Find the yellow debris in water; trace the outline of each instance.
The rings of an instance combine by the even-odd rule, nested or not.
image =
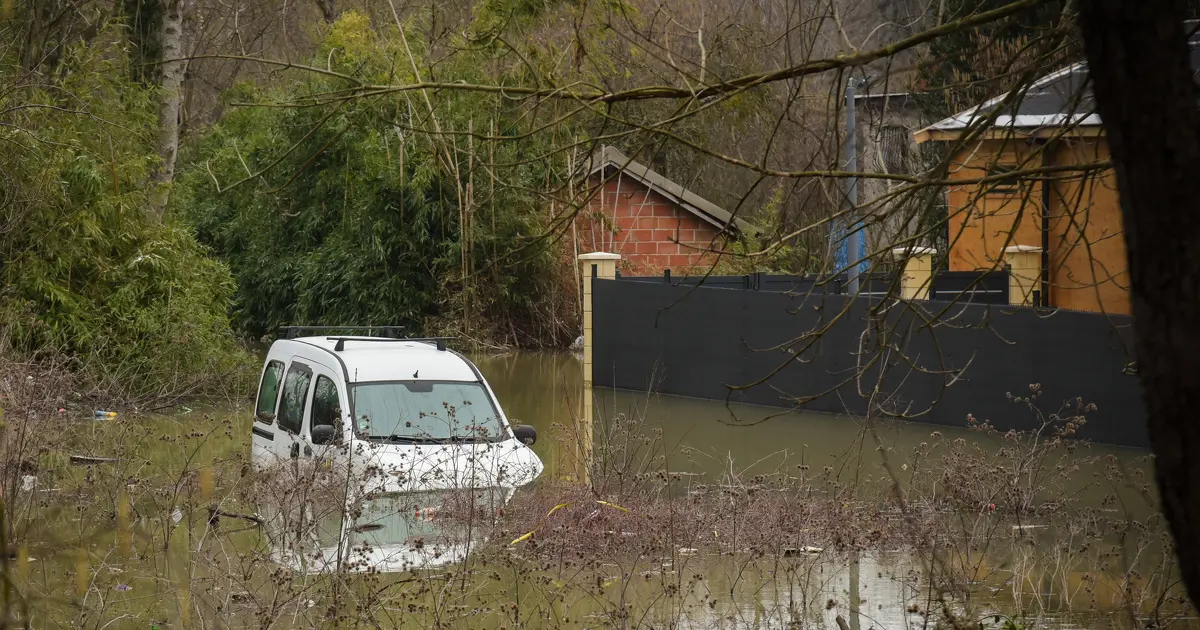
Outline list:
[[[77,596],[81,598],[87,593],[91,579],[88,555],[86,549],[80,548],[77,554],[75,582],[76,592]]]
[[[117,526],[118,548],[120,553],[124,556],[128,555],[131,549],[131,516],[132,510],[129,497],[127,491],[122,490],[118,496],[117,515]]]
[[[180,622],[182,627],[186,627],[189,623],[190,617],[190,590],[185,578],[182,579],[179,590],[179,602]]]
[[[29,568],[29,561],[28,552],[25,546],[19,546],[17,554],[17,566],[19,578],[23,581],[28,578]]]
[[[213,494],[214,482],[214,473],[211,465],[203,468],[199,471],[198,480],[200,499],[201,503],[207,503]]]

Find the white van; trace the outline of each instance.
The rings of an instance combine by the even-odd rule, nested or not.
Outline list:
[[[537,438],[531,426],[511,426],[489,385],[471,361],[446,347],[445,340],[362,336],[297,336],[303,328],[286,328],[287,337],[272,344],[264,365],[255,408],[252,455],[257,468],[266,469],[289,463],[295,465],[310,460],[332,470],[346,471],[362,480],[365,493],[409,493],[456,489],[515,488],[535,480],[543,470],[543,463],[529,447]]]

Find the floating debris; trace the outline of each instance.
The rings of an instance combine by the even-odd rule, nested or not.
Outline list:
[[[783,550],[784,557],[792,557],[804,554],[819,554],[823,552],[823,548],[810,546],[803,546],[805,547],[793,548],[788,548]]]
[[[119,458],[81,455],[71,455],[69,458],[70,463],[76,465],[90,465],[108,463],[115,463],[120,461]]]

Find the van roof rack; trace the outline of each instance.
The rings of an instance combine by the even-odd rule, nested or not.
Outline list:
[[[299,336],[304,331],[335,331],[354,335],[356,331],[363,331],[368,337],[374,331],[381,331],[387,338],[399,339],[404,327],[395,325],[369,326],[338,326],[317,325],[313,326],[280,326],[279,335],[287,339],[293,339]]]
[[[333,351],[338,352],[344,351],[346,341],[369,342],[410,342],[433,343],[439,352],[447,350],[446,341],[455,337],[435,337],[413,338],[400,338],[396,337],[383,339],[365,339],[354,337],[337,337],[331,336],[326,339],[337,341]]]

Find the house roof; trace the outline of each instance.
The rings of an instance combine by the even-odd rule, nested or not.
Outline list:
[[[604,146],[594,154],[586,166],[586,172],[588,176],[599,174],[602,178],[607,178],[618,172],[634,179],[657,193],[661,194],[692,214],[722,230],[731,229],[743,234],[753,234],[757,230],[743,219],[733,217],[731,213],[640,163],[630,158],[614,147]]]
[[[897,107],[901,107],[909,105],[913,99],[914,95],[908,92],[895,92],[873,93],[858,93],[854,95],[855,102],[873,103],[882,101]]]
[[[1099,126],[1101,122],[1090,87],[1086,63],[1079,62],[1038,79],[1024,93],[1017,96],[1014,102],[1006,103],[1007,93],[935,123],[916,132],[914,136],[918,143],[938,138],[940,131],[956,134],[995,114],[992,127],[998,129],[1031,129],[1072,126],[1078,127]]]
[[[1010,92],[935,123],[914,133],[915,140],[919,143],[934,139],[954,139],[963,131],[994,114],[993,130],[1035,132],[1050,128],[1099,128],[1102,124],[1092,91],[1086,62],[1078,62],[1042,77],[1036,81],[1022,94],[1018,94],[1012,103],[1004,103]],[[1200,65],[1200,36],[1194,32],[1195,24],[1187,24],[1193,30],[1189,42],[1191,66],[1195,77]]]

